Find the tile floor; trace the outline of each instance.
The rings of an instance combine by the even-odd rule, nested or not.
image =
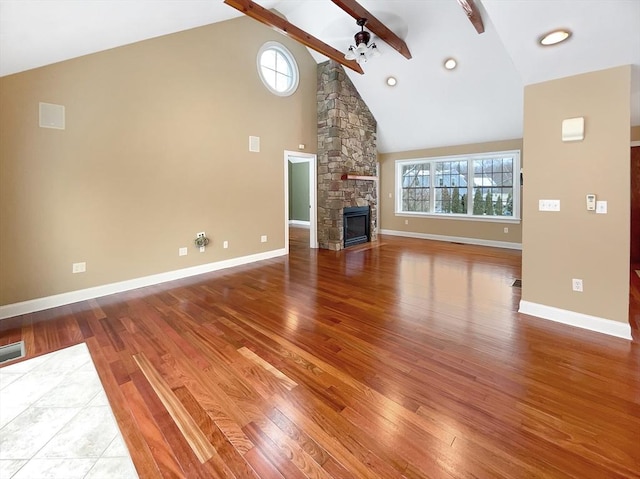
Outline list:
[[[49,354],[0,368],[0,479],[76,479],[134,479],[138,477],[108,402],[86,345],[81,344]]]

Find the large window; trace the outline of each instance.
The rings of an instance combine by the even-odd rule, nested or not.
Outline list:
[[[431,215],[458,217],[470,217],[492,219],[519,219],[519,189],[520,151],[497,152],[497,153],[410,160],[400,160],[396,162],[397,194],[396,214]]]

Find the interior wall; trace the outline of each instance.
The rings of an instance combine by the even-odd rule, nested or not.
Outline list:
[[[523,300],[601,318],[623,322],[628,322],[630,179],[629,155],[630,133],[630,87],[631,67],[625,66],[527,86],[525,90],[524,143],[527,159],[524,193],[523,266]],[[585,117],[585,136],[583,141],[561,142],[561,127],[563,119]],[[586,209],[586,194],[596,194],[598,200],[608,201],[608,214],[597,214]],[[558,199],[562,209],[558,212],[538,212],[538,199]],[[583,292],[572,292],[572,278],[583,279]]]
[[[632,126],[631,129],[630,136],[631,134],[631,141],[640,141],[640,126]]]
[[[308,222],[310,219],[310,209],[309,200],[310,196],[309,173],[309,162],[289,162],[289,215],[289,220],[304,221]]]
[[[6,77],[0,78],[0,304],[8,304],[242,256],[284,248],[284,177],[283,150],[294,150],[303,142],[313,154],[317,144],[316,109],[316,63],[303,46],[250,19],[243,17],[102,52]],[[261,83],[256,68],[256,55],[261,45],[271,39],[282,43],[294,54],[300,69],[299,89],[290,97],[275,96]],[[38,102],[64,105],[66,109],[66,130],[38,128]],[[192,244],[197,233],[204,231],[213,241],[202,254]],[[248,151],[249,135],[261,137],[261,151],[253,154]],[[86,262],[86,273],[71,274],[74,262]],[[178,248],[188,247],[188,256],[178,257]],[[267,235],[268,243],[260,242],[260,235]],[[226,239],[229,249],[221,248]]]
[[[522,223],[510,223],[453,219],[447,218],[428,218],[400,216],[395,215],[395,177],[396,173],[395,160],[416,159],[511,150],[521,150],[521,167],[524,168],[525,157],[521,139],[508,140],[474,144],[451,146],[391,153],[384,153],[379,155],[379,160],[381,164],[380,181],[380,191],[381,225],[382,229],[413,233],[418,233],[484,240],[521,243],[522,239]],[[508,227],[508,233],[504,232],[504,227]]]

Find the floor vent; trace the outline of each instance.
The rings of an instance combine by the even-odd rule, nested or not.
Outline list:
[[[516,279],[512,282],[511,286],[514,287],[522,288],[522,280],[520,279]]]
[[[24,341],[19,341],[21,342],[14,343],[0,347],[0,364],[5,362],[10,361],[21,358],[25,356]]]

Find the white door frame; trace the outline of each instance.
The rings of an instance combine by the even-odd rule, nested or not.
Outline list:
[[[309,180],[310,228],[310,248],[318,248],[317,229],[317,155],[295,151],[284,150],[284,195],[285,199],[284,206],[284,214],[285,248],[288,255],[289,249],[289,162],[290,158],[295,158],[299,163],[301,159],[309,161]]]

